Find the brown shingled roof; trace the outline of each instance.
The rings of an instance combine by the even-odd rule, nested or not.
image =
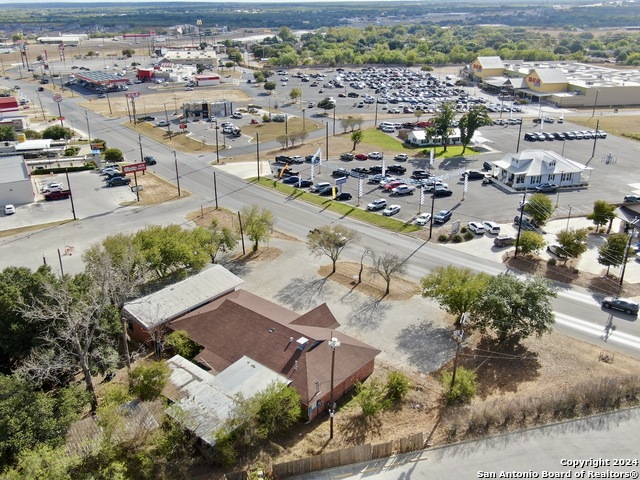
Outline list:
[[[288,377],[306,405],[314,397],[317,389],[324,393],[329,390],[331,361],[331,350],[327,342],[333,336],[340,340],[341,346],[336,352],[335,373],[335,383],[338,384],[375,358],[380,351],[343,333],[334,330],[340,325],[324,303],[303,315],[298,314],[243,290],[237,290],[172,322],[170,326],[173,330],[185,330],[191,339],[205,348],[196,359],[217,371],[221,371],[245,355],[265,366]]]

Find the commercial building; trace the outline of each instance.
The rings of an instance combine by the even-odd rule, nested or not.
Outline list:
[[[560,107],[615,107],[640,105],[640,69],[624,70],[575,62],[554,62],[550,61],[530,62],[515,60],[505,61],[496,56],[481,57],[472,61],[461,73],[471,80],[479,82],[486,89],[504,93],[517,99],[526,99],[535,102],[544,101]]]
[[[14,204],[17,205],[31,203],[34,199],[34,194],[31,180],[27,166],[23,157],[19,155],[14,155],[0,158],[0,205]]]

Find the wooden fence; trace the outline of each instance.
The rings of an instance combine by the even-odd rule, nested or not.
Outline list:
[[[392,455],[414,451],[424,448],[424,434],[420,432],[395,440],[375,445],[365,444],[291,461],[272,465],[272,473],[279,478],[307,473],[345,465],[359,463],[387,457]]]

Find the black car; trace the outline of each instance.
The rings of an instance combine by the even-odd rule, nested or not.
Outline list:
[[[157,164],[157,160],[152,156],[144,156],[144,162],[148,165],[155,165]]]
[[[329,187],[325,187],[318,191],[316,193],[321,196],[328,196],[332,195],[334,186],[327,186]]]
[[[346,161],[350,161],[354,159],[354,154],[350,153],[344,153],[340,155],[340,160]]]
[[[151,122],[156,120],[156,117],[146,115],[148,116],[143,116],[138,118],[138,121],[141,122]]]
[[[616,297],[605,297],[602,302],[602,307],[607,308],[614,309],[622,311],[627,314],[632,315],[637,315],[639,311],[640,307],[635,301],[629,299]]]
[[[433,217],[433,221],[434,223],[443,224],[450,220],[452,216],[452,212],[447,210],[441,210]]]
[[[418,170],[413,171],[412,175],[411,176],[412,179],[426,179],[428,178],[432,175],[425,170],[418,169]]]
[[[352,199],[352,194],[351,194],[347,192],[342,192],[338,194],[337,194],[335,198],[335,200],[342,201],[347,201]]]
[[[281,155],[275,157],[275,162],[278,163],[289,163],[290,161],[291,160],[289,156]]]
[[[357,167],[352,169],[351,168],[350,175],[356,178],[363,178],[371,173],[368,169],[360,167]]]
[[[406,168],[404,166],[400,165],[391,165],[386,168],[386,170],[389,172],[400,174],[404,174],[406,172]]]
[[[483,161],[483,169],[486,170],[491,170],[492,167],[490,163],[485,161],[484,163]]]
[[[446,189],[438,189],[433,192],[433,196],[437,198],[440,197],[448,197],[453,195],[453,191]]]
[[[484,179],[484,173],[477,170],[468,170],[462,173],[462,178],[463,180],[465,176],[470,180]]]
[[[534,231],[536,230],[536,226],[534,222],[531,219],[524,217],[521,218],[518,214],[514,218],[514,223],[517,225],[521,224],[523,230]]]
[[[127,177],[117,176],[118,177],[114,177],[107,180],[106,184],[108,187],[121,186],[128,185],[131,181],[131,179]]]
[[[375,165],[369,168],[369,173],[372,174],[381,174],[382,172],[382,167],[379,165]]]
[[[343,168],[338,168],[334,170],[333,171],[331,175],[332,177],[337,178],[347,177],[350,175],[349,171]]]

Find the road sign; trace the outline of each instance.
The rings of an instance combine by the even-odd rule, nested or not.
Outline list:
[[[131,187],[131,191],[134,193],[138,192],[143,191],[143,186],[141,185],[137,185],[139,186],[133,186]]]
[[[140,95],[140,93],[138,92],[129,92],[124,95],[128,98],[138,98]]]
[[[63,98],[61,94],[57,93],[53,95],[53,100],[58,103],[61,102]]]
[[[59,118],[58,116],[58,120],[63,121],[65,120],[65,117],[64,116],[60,116]]]
[[[185,124],[180,124],[180,128],[182,129],[186,129],[187,127],[187,125]]]
[[[123,166],[122,169],[123,173],[130,173],[135,172],[142,171],[146,170],[146,163],[135,163],[137,164],[126,165],[128,166]]]
[[[341,185],[346,183],[347,181],[347,177],[336,178],[335,183],[337,185]]]

